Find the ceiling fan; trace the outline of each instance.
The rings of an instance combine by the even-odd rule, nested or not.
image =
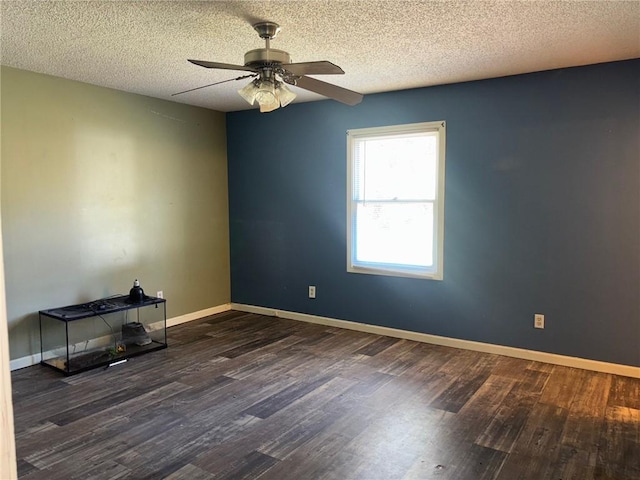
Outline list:
[[[297,63],[292,63],[289,54],[283,50],[270,49],[270,42],[280,31],[279,25],[272,22],[260,22],[253,25],[259,36],[265,40],[267,47],[248,51],[244,56],[244,65],[238,65],[189,59],[188,61],[196,65],[208,68],[253,72],[250,74],[173,94],[172,96],[223,83],[253,77],[252,81],[237,92],[250,104],[258,103],[262,112],[269,112],[289,104],[296,96],[285,84],[293,85],[330,98],[349,105],[356,105],[362,101],[363,95],[353,91],[306,76],[309,75],[338,74],[345,73],[340,67],[328,61],[317,61]]]

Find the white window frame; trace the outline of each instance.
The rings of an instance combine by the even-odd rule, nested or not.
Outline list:
[[[409,277],[438,280],[443,280],[444,228],[445,155],[446,125],[445,121],[419,123],[347,130],[347,271],[353,273]],[[357,203],[367,201],[355,199],[355,168],[356,146],[358,142],[367,139],[380,138],[417,133],[435,134],[437,149],[436,176],[437,186],[433,202],[433,267],[428,268],[406,265],[391,265],[360,262],[356,261],[356,225]]]

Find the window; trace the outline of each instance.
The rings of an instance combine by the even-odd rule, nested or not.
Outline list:
[[[425,278],[442,280],[443,275],[444,198],[445,145],[445,121],[351,130],[347,133],[348,182],[347,267],[348,272]]]

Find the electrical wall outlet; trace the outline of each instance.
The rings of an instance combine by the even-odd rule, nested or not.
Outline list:
[[[542,314],[534,314],[534,328],[543,329],[544,329],[544,315]]]
[[[159,298],[164,298],[164,296],[163,291],[157,291],[157,293],[156,297]]]
[[[308,292],[309,298],[314,299],[316,298],[316,287],[314,286],[309,286],[308,288]]]

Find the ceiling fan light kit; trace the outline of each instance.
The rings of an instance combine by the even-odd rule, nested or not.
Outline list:
[[[251,105],[257,102],[259,104],[261,112],[270,112],[280,107],[284,107],[290,103],[295,99],[296,95],[281,82],[267,80],[255,79],[237,92]]]
[[[324,74],[344,74],[343,70],[331,62],[323,61],[292,63],[289,54],[283,50],[270,49],[270,42],[280,30],[279,25],[272,22],[260,22],[252,26],[266,43],[265,48],[251,50],[244,55],[244,65],[237,65],[215,62],[195,60],[187,60],[193,64],[207,68],[248,71],[255,73],[256,78],[237,92],[251,105],[258,103],[260,107],[260,112],[269,112],[289,104],[296,98],[296,94],[287,88],[286,84],[293,85],[333,99],[348,105],[356,105],[362,101],[363,95],[353,91],[306,76]],[[178,93],[186,93],[202,87]]]
[[[260,112],[269,112],[281,107],[285,106],[295,99],[296,94],[289,90],[283,82],[277,80],[271,69],[266,68],[260,73],[260,77],[255,79],[237,92],[252,106],[256,101],[260,107]]]

